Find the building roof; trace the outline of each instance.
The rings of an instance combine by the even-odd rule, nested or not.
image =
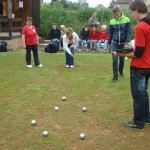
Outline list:
[[[119,4],[131,4],[129,3],[133,0],[116,0],[116,2],[114,3]]]

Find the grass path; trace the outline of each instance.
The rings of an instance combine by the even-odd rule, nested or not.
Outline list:
[[[43,52],[39,52],[39,58],[44,67],[40,68],[35,67],[31,68],[26,68],[25,63],[25,51],[13,51],[15,52],[0,53],[0,134],[0,150],[148,150],[150,146],[149,138],[150,132],[150,126],[145,126],[145,129],[141,130],[132,129],[124,127],[121,123],[125,120],[132,119],[132,99],[130,95],[129,80],[129,71],[130,61],[129,59],[125,61],[124,77],[119,79],[117,83],[111,83],[112,75],[112,66],[111,68],[112,59],[110,54],[94,53],[89,53],[83,52],[75,54],[75,69],[66,69],[64,66],[65,59],[63,53],[49,54]],[[87,135],[87,139],[83,141],[79,139],[79,134],[83,132]],[[32,119],[37,120],[37,126],[33,127],[29,124]],[[44,130],[49,131],[49,135],[46,139],[41,135]],[[60,111],[56,112],[53,110],[53,106],[60,106]],[[87,107],[87,112],[83,113],[81,110],[82,106]],[[61,99],[62,96],[66,96],[67,100],[63,102]]]

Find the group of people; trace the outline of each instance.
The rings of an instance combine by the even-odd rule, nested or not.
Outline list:
[[[87,48],[90,49],[92,44],[99,49],[101,42],[105,42],[105,40],[109,40],[105,43],[108,43],[108,49],[111,49],[112,53],[113,63],[112,62],[113,70],[113,77],[112,82],[115,83],[118,79],[118,75],[123,76],[124,57],[132,58],[130,70],[130,84],[131,92],[133,100],[134,116],[132,121],[125,121],[124,124],[125,126],[133,128],[143,129],[145,124],[150,124],[149,99],[147,90],[148,88],[148,83],[150,76],[150,18],[148,10],[145,3],[140,0],[135,0],[130,3],[129,8],[131,15],[135,20],[139,21],[134,31],[135,35],[134,37],[135,41],[134,47],[134,51],[126,54],[118,53],[117,49],[129,48],[130,36],[130,19],[127,17],[125,17],[118,7],[114,8],[112,12],[113,12],[114,18],[110,20],[109,31],[109,37],[107,34],[105,25],[102,26],[102,31],[99,32],[96,27],[100,24],[97,20],[95,12],[89,20],[90,24],[86,25],[81,32],[80,40],[76,33],[70,28],[65,29],[65,28],[62,24],[63,31],[56,30],[56,24],[53,24],[53,28],[50,35],[52,42],[56,42],[57,44],[61,41],[64,51],[65,49],[66,64],[66,68],[74,68],[74,51],[78,44],[81,49],[81,42],[87,42]],[[35,28],[32,24],[32,18],[28,16],[27,20],[27,24],[22,31],[22,35],[23,47],[26,48],[26,59],[27,67],[32,67],[31,62],[31,48],[34,56],[35,65],[40,67],[44,66],[39,62],[37,50],[37,43],[38,45],[37,34]],[[90,36],[94,36],[94,34],[97,34],[97,39],[90,38]],[[59,37],[54,37],[55,33],[59,33]],[[106,37],[104,39],[100,39],[101,35]],[[119,67],[118,64],[118,57],[119,59]],[[89,37],[86,35],[90,35]]]

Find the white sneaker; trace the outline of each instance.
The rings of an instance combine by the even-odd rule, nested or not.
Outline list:
[[[87,49],[87,52],[91,51],[89,50],[91,49]]]
[[[74,66],[72,65],[70,65],[70,68],[74,68]]]
[[[27,65],[28,68],[32,68],[32,65]]]
[[[38,67],[43,67],[43,65],[41,64],[39,64]]]
[[[66,68],[69,68],[69,65],[66,65]]]
[[[81,49],[79,49],[79,52],[81,52]]]

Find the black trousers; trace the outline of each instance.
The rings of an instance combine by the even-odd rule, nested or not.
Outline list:
[[[26,63],[27,65],[31,65],[31,49],[33,53],[35,66],[38,66],[40,64],[38,56],[38,50],[37,45],[26,45]]]

